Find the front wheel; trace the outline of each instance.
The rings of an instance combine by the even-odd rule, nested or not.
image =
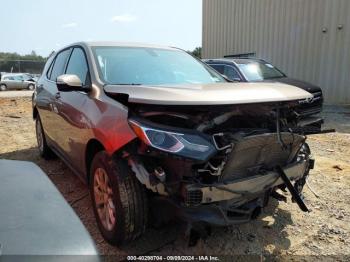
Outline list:
[[[0,87],[0,91],[6,91],[7,90],[7,86],[3,84],[1,84]]]
[[[32,84],[29,84],[28,86],[28,90],[34,90],[35,88],[36,87]]]
[[[96,154],[92,162],[90,173],[90,192],[94,211],[98,226],[105,240],[111,244],[116,245],[120,245],[135,239],[140,236],[146,229],[148,215],[147,198],[145,190],[136,178],[134,173],[130,169],[125,160],[121,159],[114,159],[108,155],[104,150]]]

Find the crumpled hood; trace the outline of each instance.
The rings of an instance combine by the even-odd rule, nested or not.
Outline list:
[[[106,93],[115,94],[126,94],[129,96],[128,101],[132,103],[154,104],[161,105],[214,105],[237,104],[262,103],[267,102],[277,102],[299,100],[313,97],[311,94],[299,88],[285,84],[279,83],[226,83],[204,84],[172,85],[162,86],[113,85],[106,85],[104,89]]]

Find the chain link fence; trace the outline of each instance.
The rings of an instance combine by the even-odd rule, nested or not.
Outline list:
[[[26,73],[37,74],[41,74],[43,69],[46,62],[45,61],[25,60],[8,60],[0,59],[0,72],[15,73]]]

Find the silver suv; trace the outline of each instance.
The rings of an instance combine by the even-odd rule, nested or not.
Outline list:
[[[29,76],[25,74],[5,74],[1,76],[0,87],[0,91],[12,90],[19,89],[23,89],[34,90],[35,88],[35,80],[34,80]]]

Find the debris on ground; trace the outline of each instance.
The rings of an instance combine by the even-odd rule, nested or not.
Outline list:
[[[341,171],[344,169],[342,168],[338,165],[333,165],[332,168],[336,169],[337,171]]]

